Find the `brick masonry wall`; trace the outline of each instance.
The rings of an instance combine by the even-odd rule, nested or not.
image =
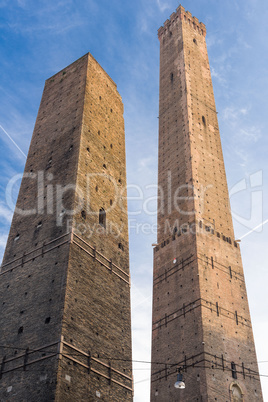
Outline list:
[[[91,55],[87,54],[46,81],[18,198],[17,207],[22,210],[37,209],[35,214],[22,214],[18,211],[14,214],[0,275],[1,299],[1,326],[0,343],[7,347],[1,348],[2,376],[0,383],[0,399],[14,401],[76,400],[132,401],[131,331],[127,207],[125,192],[126,181],[123,106],[115,84]],[[102,207],[106,212],[106,228],[99,224],[99,211]]]
[[[158,235],[158,245],[154,250],[153,328],[152,335],[152,361],[168,363],[152,366],[151,401],[209,401],[214,400],[231,401],[231,386],[238,385],[245,401],[261,401],[262,397],[252,331],[239,245],[235,242],[215,104],[205,38],[207,28],[181,6],[159,30],[160,52],[159,155],[159,196],[163,190],[158,217],[160,228]],[[177,367],[188,368],[184,375],[186,386],[184,390],[174,389]],[[236,364],[237,379],[232,377],[231,362]]]

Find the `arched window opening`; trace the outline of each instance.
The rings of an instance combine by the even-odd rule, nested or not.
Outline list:
[[[195,38],[194,37],[193,41],[197,46],[197,42]]]
[[[102,207],[99,211],[99,224],[105,228],[106,228],[106,213],[104,209]]]
[[[231,394],[231,398],[232,402],[243,402],[243,394],[241,389],[239,385],[235,383],[234,383],[230,385]]]

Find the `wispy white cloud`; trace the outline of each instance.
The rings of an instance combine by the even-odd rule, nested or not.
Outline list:
[[[65,33],[68,31],[83,25],[87,22],[84,16],[75,6],[72,0],[68,0],[56,2],[50,0],[37,7],[34,1],[17,0],[17,12],[11,15],[9,19],[3,28],[9,28],[9,30],[23,35],[38,34],[46,33],[56,35]]]
[[[26,6],[26,0],[17,0],[18,6],[22,8],[25,8]]]
[[[223,75],[219,70],[217,70],[213,67],[211,67],[211,74],[212,78],[216,78],[222,85],[226,85],[226,80]]]
[[[146,170],[147,172],[152,170],[155,166],[155,158],[152,156],[147,156],[140,159],[139,158],[138,165],[138,170],[142,172],[144,172]]]
[[[235,124],[240,120],[241,115],[244,116],[248,113],[249,109],[248,107],[238,108],[232,107],[228,107],[224,109],[223,113],[223,117],[225,121],[229,121],[230,123]]]
[[[8,235],[6,234],[1,234],[0,237],[0,248],[4,249],[6,245]]]
[[[256,142],[261,138],[262,134],[261,129],[255,126],[250,126],[252,127],[242,128],[239,131],[240,138],[245,140],[249,142]]]
[[[170,8],[170,2],[169,2],[162,0],[156,0],[158,6],[161,12],[163,12],[168,9]]]
[[[12,220],[13,212],[6,206],[1,202],[0,203],[0,218],[1,218],[7,222],[9,224],[10,224]]]
[[[246,118],[249,113],[250,109],[249,107],[243,107],[239,108],[231,107],[227,107],[223,112],[223,118],[225,121],[233,130],[232,130],[239,140],[243,140],[245,142],[255,143],[261,138],[262,134],[260,127],[253,125],[248,125]]]
[[[252,124],[251,113],[251,107],[249,106],[236,107],[232,106],[229,106],[224,109],[221,117],[225,126],[225,130],[228,134],[228,141],[226,145],[227,149],[229,148],[229,153],[235,155],[237,165],[242,168],[243,174],[248,175],[252,168],[252,148],[259,142],[262,137],[262,131],[261,127],[254,124]]]
[[[239,161],[239,166],[243,168],[243,169],[247,167],[249,162],[249,157],[248,153],[247,153],[243,150],[236,149],[235,152],[236,155]]]
[[[217,33],[213,32],[215,33],[209,35],[206,39],[207,48],[209,48],[207,49],[214,47],[212,46],[217,46],[221,45],[223,41],[222,41],[221,37],[219,37],[218,33]]]
[[[14,23],[9,25],[10,29],[15,32],[22,34],[46,33],[50,33],[54,35],[61,34],[65,34],[66,32],[78,27],[84,25],[85,19],[79,18],[68,22],[61,20],[63,19],[56,20],[52,23],[47,24],[47,22],[29,25],[25,25],[20,22]]]

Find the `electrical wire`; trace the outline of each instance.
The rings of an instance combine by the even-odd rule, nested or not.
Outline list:
[[[108,356],[96,354],[98,355],[92,355],[92,357],[106,359],[110,361],[118,361],[136,363],[145,364],[149,364],[164,365],[168,368],[178,367],[178,363],[169,363],[149,361],[141,360],[127,359],[119,358],[115,358]],[[194,363],[196,364],[191,364],[182,367],[182,370],[190,368],[216,369],[222,370],[222,367],[197,366],[202,361]],[[45,346],[44,348],[37,351],[33,349],[28,349],[26,353],[34,353],[53,354],[57,353],[57,350],[45,350]],[[0,345],[0,348],[4,349],[19,350],[26,352],[25,348],[9,346],[10,345]],[[64,352],[65,355],[70,356],[80,356],[84,354],[80,353],[72,353]],[[250,373],[245,374],[245,376],[253,376],[258,374],[253,371],[250,375]],[[135,369],[133,370],[150,370],[150,368],[143,368]],[[260,377],[268,377],[268,375],[264,374],[259,374]],[[268,361],[260,361],[256,363],[268,363]],[[158,372],[152,373],[154,375],[159,373],[163,371],[163,369]],[[23,358],[22,354],[16,358]],[[244,374],[240,371],[237,371],[238,374]],[[253,364],[256,362],[250,362],[249,364]],[[230,371],[232,369],[224,368]]]
[[[171,367],[178,366],[178,363],[173,363],[149,361],[141,360],[129,359],[115,358],[108,356],[104,355],[100,356],[99,354],[95,356],[93,354],[92,357],[108,359],[108,360],[121,361],[131,362],[135,363],[150,364],[164,365],[168,367]],[[45,350],[45,346],[44,348],[38,350],[32,349],[28,349],[28,353],[34,353],[32,352],[41,353],[49,353],[47,354],[54,353],[52,354],[57,353],[57,350]],[[16,350],[20,350],[25,352],[27,348],[17,347],[6,345],[0,345],[0,349],[1,348]],[[80,356],[84,354],[80,353],[69,353],[65,352],[64,354],[65,354],[69,356]],[[258,364],[259,363],[268,363],[268,361],[257,361]],[[248,362],[245,364],[255,364],[256,362]],[[192,363],[190,365],[185,368],[192,367],[193,367]],[[216,369],[223,369],[220,367],[213,367]],[[198,364],[198,361],[197,363],[194,364]],[[153,373],[155,374],[159,373],[157,372],[158,373]]]

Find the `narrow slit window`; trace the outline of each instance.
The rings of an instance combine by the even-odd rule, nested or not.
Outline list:
[[[81,214],[82,219],[86,220],[86,212],[87,211],[83,210],[82,209]]]
[[[232,374],[232,378],[237,379],[237,375],[236,366],[234,362],[231,362],[231,368]]]
[[[205,127],[206,125],[206,120],[204,116],[202,116],[202,122],[204,125]]]
[[[99,224],[105,228],[106,228],[106,213],[104,209],[102,207],[99,211]]]

